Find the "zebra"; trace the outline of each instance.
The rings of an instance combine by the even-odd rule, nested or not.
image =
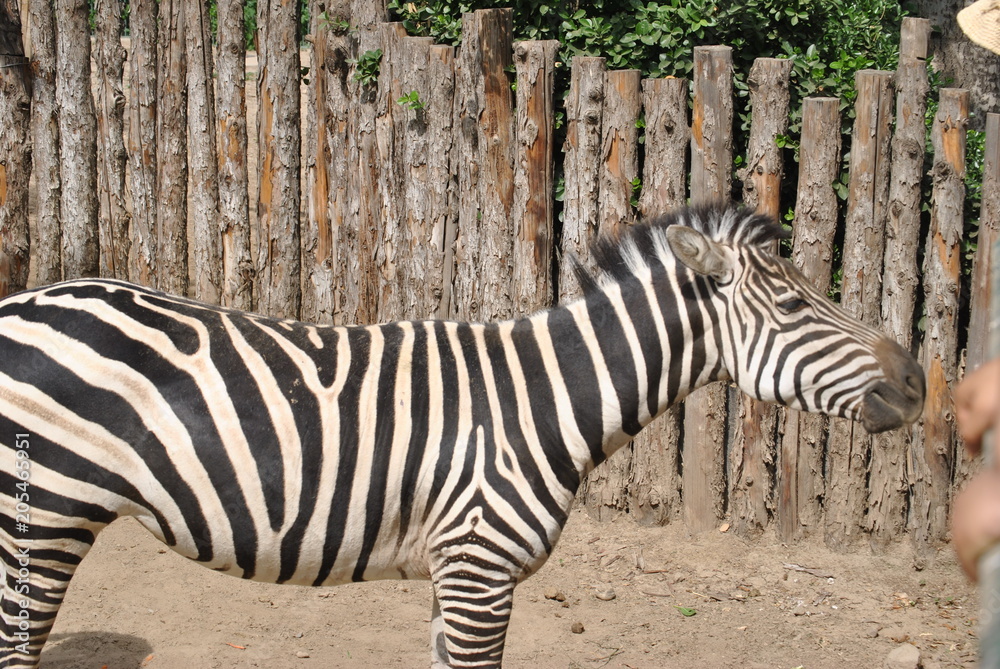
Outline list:
[[[17,293],[0,302],[0,549],[4,567],[0,668],[35,668],[74,571],[106,524],[129,515],[176,552],[220,572],[260,581],[320,586],[385,578],[432,580],[431,656],[434,667],[500,667],[515,586],[542,566],[559,538],[582,478],[670,406],[707,382],[729,379],[754,398],[860,421],[871,433],[896,428],[917,420],[926,394],[923,371],[907,350],[839,310],[789,262],[772,253],[773,241],[787,234],[775,220],[735,205],[719,204],[675,211],[634,225],[594,243],[591,270],[577,269],[583,297],[524,318],[488,324],[414,320],[371,326],[323,326],[259,316],[172,296],[117,280],[79,279]]]

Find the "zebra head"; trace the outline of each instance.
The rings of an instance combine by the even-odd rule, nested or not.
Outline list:
[[[691,210],[689,219],[666,227],[666,238],[675,258],[695,274],[694,281],[716,306],[721,364],[743,392],[757,398],[803,410],[859,420],[869,433],[898,428],[919,418],[925,398],[925,378],[921,366],[902,346],[857,320],[821,293],[797,268],[771,250],[773,240],[788,235],[770,218],[734,207]]]

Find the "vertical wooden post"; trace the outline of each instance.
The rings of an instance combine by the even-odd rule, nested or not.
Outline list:
[[[572,60],[570,88],[566,101],[567,132],[564,149],[564,163],[565,187],[562,240],[562,260],[559,271],[559,299],[564,300],[578,296],[579,289],[570,258],[574,257],[585,263],[589,258],[589,246],[597,232],[599,224],[599,202],[600,184],[597,167],[600,161],[602,121],[606,66],[603,58],[577,56]]]
[[[159,46],[159,95],[156,120],[157,130],[157,214],[156,219],[157,287],[170,293],[186,295],[189,283],[188,270],[187,209],[187,176],[186,79],[186,65],[184,39],[185,31],[184,0],[162,0],[160,4]]]
[[[748,146],[746,166],[741,171],[740,177],[743,182],[743,201],[749,207],[776,218],[780,215],[780,188],[784,166],[782,150],[777,145],[777,137],[786,133],[788,129],[789,89],[792,61],[787,59],[757,58],[751,68],[748,79],[751,106],[753,113]]]
[[[600,177],[600,206],[599,229],[602,233],[616,232],[623,226],[633,224],[636,216],[632,205],[633,183],[639,176],[637,121],[641,112],[641,72],[637,70],[614,70],[606,73],[604,107],[602,114],[602,155]]]
[[[686,199],[688,153],[690,146],[690,130],[688,116],[689,80],[681,78],[644,79],[642,83],[645,120],[645,154],[642,177],[642,190],[639,200],[639,211],[643,217],[654,216],[682,206]]]
[[[306,107],[305,135],[303,139],[305,213],[301,234],[302,290],[301,319],[306,322],[333,323],[333,294],[331,244],[332,227],[330,217],[330,177],[332,153],[328,144],[330,116],[327,89],[330,82],[326,70],[326,55],[333,35],[328,20],[321,16],[326,7],[317,0],[312,0],[309,7],[310,34],[307,39],[311,42],[309,76],[309,103]]]
[[[97,133],[99,156],[98,160],[100,275],[114,278],[129,279],[128,260],[130,249],[128,234],[130,218],[126,206],[126,155],[123,136],[125,99],[122,88],[123,69],[126,54],[121,42],[122,24],[120,3],[116,0],[100,0],[95,7],[96,34],[96,52],[94,58],[98,69],[97,84]]]
[[[318,139],[326,142],[326,149],[329,153],[328,178],[328,200],[329,238],[324,240],[323,229],[319,230],[315,263],[330,262],[331,321],[337,325],[353,322],[358,308],[358,277],[350,271],[358,264],[357,245],[358,241],[357,216],[351,207],[356,198],[353,189],[358,171],[355,128],[357,101],[355,88],[352,84],[349,61],[356,57],[357,43],[349,30],[340,30],[335,33],[327,28],[318,30],[317,39],[324,41],[323,58],[316,57],[318,70],[314,75],[324,77],[324,98],[318,112],[325,115],[326,136]],[[339,10],[328,8],[330,20],[345,25],[351,17],[342,6]],[[321,310],[325,299],[313,279],[320,322],[324,321]]]
[[[733,103],[732,98],[732,48],[727,46],[701,46],[694,49],[694,103],[691,129],[692,151],[691,198],[693,204],[722,199],[728,199],[731,195]]]
[[[129,275],[131,281],[155,288],[157,271],[157,136],[158,67],[157,30],[159,3],[155,0],[134,0],[131,4],[130,26],[131,32],[128,153],[130,164],[130,189],[132,196],[132,224]]]
[[[214,69],[210,23],[207,4],[199,0],[187,0],[185,8],[187,29],[185,42],[188,84],[188,131],[190,151],[190,170],[196,180],[197,187],[190,188],[192,233],[191,271],[193,282],[190,288],[190,296],[212,304],[220,304],[223,288],[223,261],[222,235],[219,224],[220,199],[219,198],[214,79]]]
[[[774,482],[777,457],[777,424],[779,420],[779,408],[753,399],[734,388],[730,396],[731,418],[734,422],[733,442],[730,446],[729,505],[734,531],[744,536],[758,536],[770,521],[775,509],[775,487]],[[792,61],[785,59],[760,58],[753,63],[748,80],[753,114],[745,168],[741,171],[744,205],[778,219],[780,211],[780,188],[784,167],[782,149],[777,146],[777,136],[787,133],[789,110],[789,84]]]
[[[567,134],[564,150],[565,193],[562,244],[562,262],[560,267],[559,282],[560,301],[566,301],[580,296],[580,289],[573,268],[573,256],[587,267],[590,257],[590,245],[598,233],[600,217],[600,173],[603,117],[607,69],[604,58],[578,56],[573,59],[569,94],[566,101],[567,115]],[[602,507],[600,495],[592,495],[592,484],[600,488],[601,467],[583,480],[577,494],[580,504],[592,514],[599,514]]]
[[[553,299],[552,264],[553,242],[553,179],[554,91],[555,60],[560,45],[557,40],[520,42],[515,45],[514,57],[517,79],[517,121],[513,217],[516,228],[514,243],[514,275],[512,287],[515,314],[524,315],[551,306]]]
[[[0,142],[0,203],[0,297],[25,289],[29,267],[28,187],[31,168],[31,155],[28,134],[30,123],[29,69],[21,34],[21,18],[16,0],[0,0],[0,116],[3,120],[4,132]]]
[[[401,77],[410,67],[402,61],[402,41],[406,35],[402,23],[381,23],[378,28],[382,58],[374,100],[375,108],[374,124],[375,146],[379,163],[376,181],[375,214],[378,224],[373,231],[371,261],[374,272],[377,302],[376,322],[396,321],[404,317],[404,304],[407,279],[405,256],[413,244],[403,220],[404,167],[401,147],[405,141],[405,109],[396,101],[402,96]]]
[[[598,211],[599,233],[614,234],[635,221],[632,203],[632,182],[639,175],[637,122],[641,109],[641,72],[637,70],[616,70],[606,72],[602,116],[602,139],[599,169],[600,206]],[[614,453],[599,469],[594,470],[583,482],[577,494],[590,513],[600,520],[606,520],[628,510],[632,472],[633,446],[629,445]]]
[[[729,198],[731,193],[733,105],[732,96],[732,55],[730,47],[710,46],[694,48],[694,102],[691,131],[692,153],[691,201],[697,203]],[[685,400],[684,412],[683,475],[684,517],[688,527],[693,533],[713,529],[723,514],[725,486],[726,386],[716,382],[697,391]]]
[[[849,195],[843,255],[842,307],[854,317],[873,327],[880,325],[884,237],[889,185],[889,148],[893,103],[892,73],[865,69],[856,74],[856,117],[852,135]],[[868,496],[866,482],[871,440],[860,424],[844,419],[832,419],[829,442],[825,541],[831,548],[843,549],[859,539]]]
[[[455,91],[455,55],[453,46],[434,45],[430,48],[428,81],[430,106],[426,112],[428,131],[428,213],[433,239],[441,258],[440,292],[435,317],[447,318],[453,311],[452,288],[455,272],[455,247],[457,235],[457,210],[455,201],[456,179],[454,164],[458,159],[453,152],[454,135],[453,118],[453,108]]]
[[[436,239],[433,227],[432,208],[437,202],[432,194],[431,174],[429,167],[432,149],[430,142],[428,117],[430,105],[442,106],[442,100],[431,97],[431,39],[422,37],[405,37],[402,42],[401,58],[400,87],[402,95],[417,93],[416,101],[405,105],[398,105],[394,112],[399,117],[403,143],[401,149],[403,225],[410,241],[409,248],[404,250],[405,258],[401,258],[404,276],[403,312],[406,318],[430,318],[437,313],[441,294],[443,254]],[[451,111],[449,97],[447,111]]]
[[[991,270],[1000,276],[1000,258],[993,257],[993,250],[1000,236],[1000,114],[991,113],[986,116],[986,129],[981,207],[976,255],[974,261],[970,300],[970,321],[968,335],[967,369],[972,370],[986,362],[990,357],[989,343],[990,339],[990,307],[992,299]]]
[[[257,215],[259,228],[256,285],[257,307],[262,313],[273,316],[294,318],[299,315],[301,300],[301,259],[299,218],[301,137],[300,122],[300,61],[298,43],[299,3],[279,0],[259,0],[257,10],[259,74],[257,84],[259,107],[257,121],[259,148],[258,168],[259,180]]]
[[[989,335],[981,338],[989,343],[988,351],[974,355],[1000,356],[1000,268],[990,262],[1000,258],[1000,237],[998,233],[1000,213],[1000,115],[987,113],[979,236],[979,245],[973,272],[973,309],[977,306],[984,312],[988,311]],[[981,667],[1000,667],[1000,618],[997,614],[996,603],[1000,590],[1000,547],[994,545],[978,559],[980,614],[979,636],[982,640],[979,651]],[[995,448],[999,436],[994,426],[989,443],[983,444],[985,466],[996,466],[996,458],[990,456],[991,446]],[[969,337],[977,335],[970,324]],[[980,285],[984,279],[988,286]],[[973,359],[970,350],[969,364]],[[981,322],[977,316],[976,326]]]
[[[927,19],[905,18],[902,27],[899,65],[896,74],[896,123],[892,143],[892,176],[890,188],[881,303],[882,330],[906,349],[911,348],[915,294],[918,283],[917,251],[919,246],[921,190],[924,163],[926,98],[929,87],[926,61],[931,25]],[[906,474],[906,455],[910,446],[911,428],[904,428],[872,436],[868,507],[865,521],[873,549],[882,551],[905,531],[909,487]]]
[[[513,233],[509,210],[513,201],[513,157],[514,115],[512,94],[506,70],[512,63],[512,12],[508,9],[490,9],[464,15],[463,23],[463,41],[458,60],[456,119],[459,135],[459,220],[454,289],[455,316],[464,320],[491,321],[507,317],[513,312],[509,298]]]
[[[841,141],[839,98],[807,98],[803,103],[803,116],[800,149],[799,179],[796,200],[796,219],[793,228],[792,261],[821,292],[826,293],[831,284],[833,251],[838,219],[838,200],[833,186],[839,174]],[[777,510],[779,538],[783,541],[792,541],[814,532],[820,525],[825,485],[823,475],[828,422],[826,417],[788,409],[785,420],[779,455]]]
[[[345,74],[354,101],[349,119],[349,153],[348,160],[350,184],[349,219],[345,221],[344,228],[347,234],[342,236],[336,250],[335,265],[343,268],[344,283],[338,282],[338,288],[345,288],[338,299],[338,312],[342,323],[374,323],[378,314],[377,271],[372,260],[376,251],[376,234],[382,223],[377,218],[379,211],[377,196],[378,173],[381,166],[377,151],[375,129],[377,84],[360,82],[354,78],[357,74],[356,65]],[[374,3],[356,0],[352,4],[351,24],[357,37],[356,59],[381,49],[381,37],[377,24],[385,19],[384,13],[371,13]]]
[[[60,137],[62,156],[73,158],[60,160],[62,233],[62,258],[64,278],[97,276],[99,269],[99,255],[95,110],[91,87],[91,55],[88,19],[88,3],[84,0],[56,0],[57,98]]]
[[[253,267],[251,253],[249,210],[248,161],[247,155],[248,135],[246,111],[246,48],[244,34],[245,22],[242,3],[237,0],[219,0],[217,5],[218,45],[216,64],[218,81],[216,98],[219,148],[218,185],[222,259],[222,280],[221,303],[226,306],[246,310],[253,309]]]
[[[932,550],[946,538],[948,527],[947,516],[950,497],[956,442],[951,389],[956,380],[958,355],[957,334],[961,271],[966,136],[969,113],[969,93],[960,89],[942,89],[932,131],[933,163],[931,174],[933,187],[930,229],[925,250],[923,278],[926,319],[921,359],[927,379],[927,404],[923,420],[915,430],[911,451],[913,499],[912,514],[915,524],[913,536],[917,549],[923,551]]]
[[[645,153],[639,209],[643,216],[653,216],[683,205],[686,197],[687,157],[690,139],[688,121],[688,82],[685,78],[644,79],[642,83],[646,126]],[[680,443],[683,406],[673,406],[635,437],[632,447],[632,473],[629,489],[628,509],[631,517],[640,524],[662,525],[674,519],[681,511]]]
[[[31,91],[31,148],[32,172],[35,179],[38,198],[35,230],[36,235],[32,242],[35,260],[31,273],[38,286],[58,282],[62,278],[60,194],[58,106],[56,102],[56,60],[53,4],[51,0],[28,2],[29,40],[31,47],[31,67],[34,74]]]

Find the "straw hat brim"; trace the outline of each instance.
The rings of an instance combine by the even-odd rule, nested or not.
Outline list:
[[[959,25],[971,41],[995,53],[1000,55],[1000,0],[977,0],[977,2],[961,10],[956,17]]]

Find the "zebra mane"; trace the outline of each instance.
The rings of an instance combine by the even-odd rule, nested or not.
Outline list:
[[[777,239],[788,238],[790,233],[773,218],[735,203],[718,202],[677,210],[649,218],[618,233],[601,236],[590,247],[593,270],[586,268],[578,260],[574,266],[577,279],[585,294],[598,290],[600,285],[608,281],[621,283],[632,277],[653,258],[673,257],[664,233],[669,226],[682,225],[696,229],[715,241],[722,243],[761,246]]]

